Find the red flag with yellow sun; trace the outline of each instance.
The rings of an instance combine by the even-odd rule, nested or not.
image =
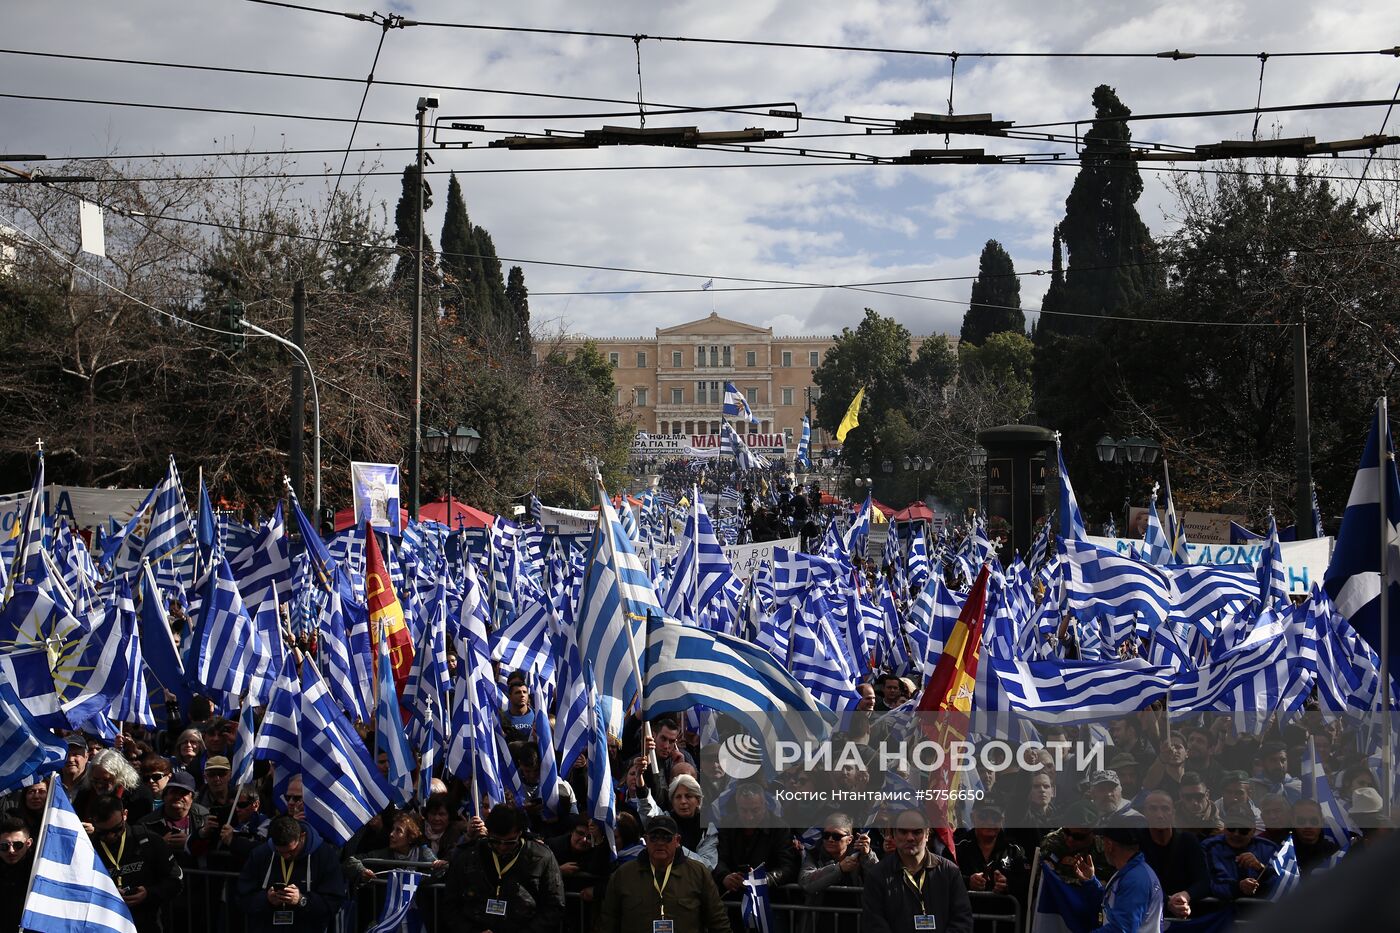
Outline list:
[[[366,537],[365,593],[369,617],[373,658],[378,658],[378,638],[386,639],[397,693],[402,696],[414,658],[412,638],[406,623],[401,605],[394,591],[389,574],[372,528],[366,523],[365,531]]]

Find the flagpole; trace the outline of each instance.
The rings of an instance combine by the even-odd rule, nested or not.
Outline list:
[[[1390,658],[1388,553],[1390,545],[1391,529],[1388,517],[1387,488],[1389,475],[1395,469],[1388,422],[1388,402],[1384,394],[1378,401],[1378,417],[1381,429],[1378,436],[1378,496],[1380,519],[1380,558],[1379,562],[1380,590],[1379,608],[1380,614],[1380,674],[1385,744],[1382,756],[1384,796],[1384,808],[1387,818],[1391,815],[1394,790],[1394,727],[1390,719],[1393,709],[1390,685]]]
[[[48,830],[54,799],[54,788],[56,784],[62,786],[56,774],[48,778],[48,789],[45,808],[41,822],[39,834],[33,848],[34,856],[24,898],[22,904],[28,903],[33,890],[33,885],[37,875],[37,870]]]

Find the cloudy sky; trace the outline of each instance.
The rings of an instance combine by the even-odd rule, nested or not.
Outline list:
[[[434,152],[435,169],[459,171],[472,220],[490,229],[501,257],[524,266],[537,327],[598,335],[643,334],[711,312],[772,326],[781,334],[834,332],[872,306],[920,333],[957,331],[971,284],[963,281],[885,286],[899,296],[830,289],[742,291],[724,277],[826,285],[972,276],[985,240],[1000,239],[1021,271],[1049,267],[1051,235],[1076,172],[1072,166],[893,166],[824,161],[802,156],[629,147],[530,153],[484,149],[484,141],[504,133],[636,125],[635,105],[503,95],[496,90],[636,101],[638,52],[630,40],[422,26],[388,31],[374,75],[413,86],[372,86],[363,117],[402,125],[360,125],[355,147],[412,147],[415,101],[426,90],[441,90],[441,116],[466,117],[491,132],[443,134],[474,146]],[[657,2],[472,4],[428,0],[393,4],[391,12],[423,21],[669,36],[961,52],[952,96],[958,113],[988,112],[1021,125],[1090,118],[1093,86],[1108,82],[1136,113],[1253,107],[1259,90],[1258,58],[1171,60],[969,56],[974,52],[1284,52],[1373,49],[1400,43],[1400,3],[1371,0],[1339,6],[1293,0],[1132,2],[842,0],[756,0],[730,4]],[[235,0],[8,4],[0,85],[6,93],[354,118],[364,85],[39,58],[15,51],[53,52],[365,78],[382,31],[370,23]],[[900,117],[948,109],[950,61],[947,57],[645,40],[640,45],[642,87],[649,103],[710,108],[792,101],[807,118],[783,146],[891,155],[944,145],[941,137],[865,137],[823,119]],[[350,123],[0,98],[1,149],[60,157],[116,152],[177,154],[248,148],[325,149],[330,153],[296,156],[297,172],[336,171]],[[1264,106],[1391,97],[1400,81],[1400,58],[1368,56],[1269,59],[1261,92]],[[1259,134],[1344,139],[1378,132],[1385,108],[1265,114]],[[1133,123],[1134,139],[1185,145],[1250,137],[1252,115]],[[792,120],[712,113],[650,118],[647,126],[694,125],[705,131],[759,126],[792,131]],[[368,194],[393,206],[408,151],[352,156],[352,174],[368,159],[388,175],[363,179]],[[1163,173],[1149,173],[1140,209],[1155,235],[1170,231],[1174,211]],[[1073,152],[1067,145],[954,136],[952,146],[1002,153]],[[1033,310],[1044,292],[1045,278],[1023,279],[1023,303]],[[690,278],[541,264],[550,263],[687,273]],[[353,0],[308,0],[313,5],[370,14]],[[432,179],[439,198],[428,227],[439,230],[446,178]],[[324,199],[329,184],[313,178],[301,191]],[[1355,174],[1359,161],[1328,164],[1337,175]],[[681,290],[628,296],[577,293],[617,291]]]

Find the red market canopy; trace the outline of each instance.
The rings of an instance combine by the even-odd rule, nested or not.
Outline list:
[[[454,497],[451,502],[451,512],[449,521],[448,503],[446,498],[422,505],[419,510],[420,519],[440,522],[455,531],[461,528],[477,528],[490,526],[494,520],[495,516],[473,507]]]
[[[911,522],[920,521],[932,523],[934,516],[932,511],[923,501],[917,501],[891,516],[892,521],[901,522]]]

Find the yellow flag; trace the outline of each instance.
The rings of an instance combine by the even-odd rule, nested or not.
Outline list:
[[[859,425],[859,413],[863,399],[865,389],[863,386],[857,393],[840,423],[835,433],[836,440],[843,444],[847,433]]]

